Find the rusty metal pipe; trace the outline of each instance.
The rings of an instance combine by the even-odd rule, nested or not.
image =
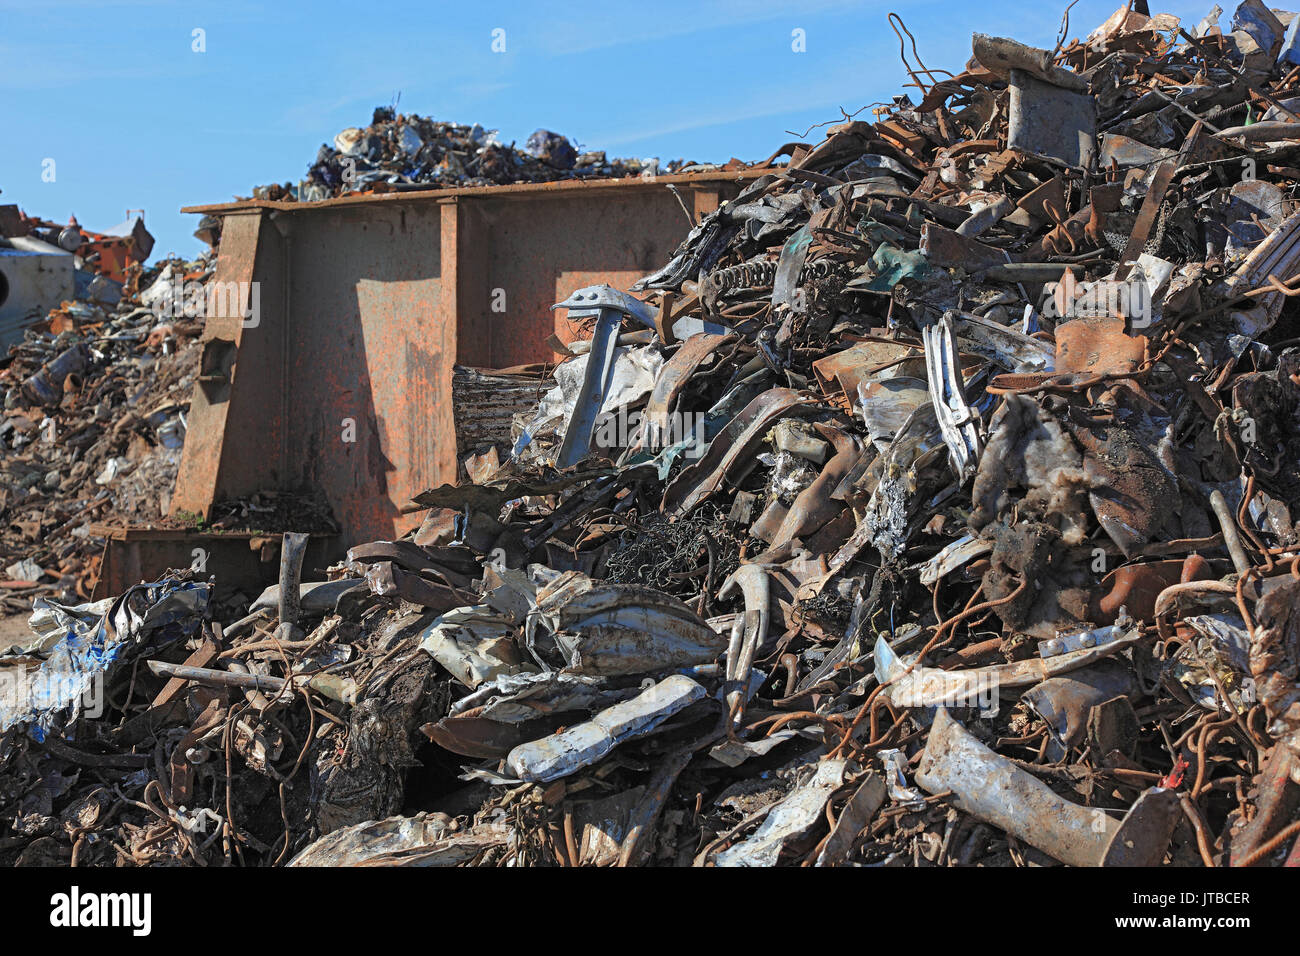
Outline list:
[[[266,692],[278,696],[292,680],[286,678],[181,665],[161,661],[151,660],[146,663],[152,673],[161,677],[182,679],[207,685]],[[314,674],[309,676],[298,676],[292,679],[294,686],[306,686],[332,699],[345,703],[355,703],[358,688],[354,680],[333,674]]]
[[[282,543],[279,579],[279,597],[278,610],[280,624],[296,625],[301,615],[300,588],[302,567],[309,536],[301,533],[285,532],[282,537]]]

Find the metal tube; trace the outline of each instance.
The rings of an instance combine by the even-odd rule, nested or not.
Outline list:
[[[281,560],[279,579],[279,600],[278,607],[280,624],[296,625],[301,615],[301,603],[300,590],[302,566],[309,535],[300,533],[284,532],[282,540]]]
[[[1069,866],[1097,866],[1103,860],[1112,837],[1120,830],[1120,822],[1100,809],[1089,809],[1062,799],[1038,779],[980,743],[942,708],[938,709],[916,777],[917,783],[931,793],[952,792],[960,809],[988,822]]]
[[[1245,574],[1252,566],[1246,554],[1239,535],[1235,517],[1232,513],[1221,491],[1215,489],[1210,496],[1210,503],[1223,533],[1225,545],[1230,554],[1236,571],[1240,574]]]

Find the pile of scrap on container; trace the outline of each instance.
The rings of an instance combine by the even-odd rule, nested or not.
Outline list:
[[[280,582],[237,619],[207,620],[204,584],[189,573],[142,586],[99,608],[39,608],[22,658],[0,658],[20,699],[0,712],[0,854],[21,862],[480,865],[1295,865],[1300,824],[1300,365],[1294,296],[1299,276],[1297,18],[1249,1],[1235,11],[1229,32],[1124,8],[1086,38],[1048,51],[977,34],[971,62],[958,75],[927,69],[907,44],[913,89],[876,117],[832,127],[820,143],[790,143],[786,170],[759,179],[696,226],[669,262],[631,292],[592,286],[559,303],[592,337],[573,345],[505,440],[467,451],[466,481],[421,493],[422,525],[402,540],[356,544],[324,580],[301,584],[301,540],[285,536]],[[34,693],[70,670],[103,682],[102,708]]]
[[[531,134],[522,149],[501,140],[496,130],[486,130],[480,124],[467,125],[439,121],[413,114],[399,114],[393,107],[377,107],[367,128],[348,127],[335,136],[333,145],[322,145],[302,182],[275,184],[255,187],[252,198],[279,201],[318,201],[352,193],[397,191],[644,176],[719,169],[716,165],[673,160],[662,164],[658,158],[609,159],[604,151],[580,149],[568,138],[543,128]]]

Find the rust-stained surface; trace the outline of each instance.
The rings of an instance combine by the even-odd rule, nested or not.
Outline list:
[[[531,413],[546,385],[543,375],[543,365],[507,370],[486,370],[457,365],[452,380],[457,446],[459,454],[467,454],[484,445],[507,446],[511,443],[511,425],[513,417],[518,414]]]
[[[456,352],[457,333],[453,298],[446,294],[440,238],[442,217],[437,206],[415,209],[394,209],[375,214],[365,209],[338,209],[313,217],[292,217],[288,240],[291,269],[285,388],[288,452],[282,487],[322,488],[341,528],[386,536],[408,528],[397,512],[422,481],[436,481],[455,463],[449,371]]]
[[[267,483],[328,493],[347,528],[347,564],[299,589],[295,534],[284,535],[279,588],[209,604],[215,561],[127,590],[111,609],[36,606],[30,638],[0,660],[0,678],[39,694],[0,695],[0,763],[23,788],[0,787],[0,863],[279,865],[290,859],[560,867],[580,865],[1131,866],[1275,866],[1300,863],[1300,338],[1300,215],[1293,197],[1300,174],[1266,137],[1283,130],[1227,56],[1258,58],[1250,33],[1184,32],[1126,6],[1086,41],[1050,51],[978,36],[962,75],[913,70],[909,95],[825,130],[819,144],[785,144],[790,169],[756,181],[694,227],[666,265],[635,283],[643,301],[603,284],[570,293],[562,306],[599,319],[591,349],[567,348],[548,308],[575,283],[641,270],[644,239],[677,215],[652,188],[543,189],[239,209],[222,277],[271,277],[255,324],[214,320],[195,419],[223,421],[210,460],[189,462],[214,490]],[[118,342],[112,376],[146,370],[170,390],[123,389],[104,405],[102,384],[64,365],[63,330],[18,352],[0,378],[48,386],[31,409],[6,400],[0,499],[20,491],[12,535],[31,542],[0,585],[57,597],[82,584],[58,543],[95,535],[69,512],[119,511],[127,481],[171,484],[139,457],[143,441],[173,450],[202,347],[170,381],[157,317],[144,306],[85,329],[87,339]],[[1146,168],[1060,161],[1093,146],[1044,128],[1062,97],[1014,78],[1018,71],[1094,103],[1098,130],[1170,157]],[[328,528],[319,503],[287,490],[212,506],[211,527]],[[37,699],[73,668],[80,679],[111,669],[100,717],[63,695],[56,711]],[[149,539],[184,564],[205,538],[129,531],[114,539],[142,578]],[[394,542],[410,480],[434,481],[456,456],[460,479],[411,496],[422,527]],[[1258,163],[1259,183],[1239,182],[1235,156],[1205,149],[1203,126]],[[501,454],[522,399],[542,389],[516,456]],[[542,345],[566,360],[476,372]],[[75,470],[66,485],[37,449],[61,441]],[[88,410],[129,436],[76,432]],[[1287,96],[1300,69],[1284,66],[1262,88]],[[273,567],[275,543],[248,537],[246,553]],[[201,335],[203,322],[174,323],[175,338]],[[1047,157],[1002,147],[1043,143]]]
[[[280,536],[248,532],[204,532],[188,530],[113,527],[96,524],[93,533],[106,539],[100,574],[93,593],[93,600],[116,596],[139,582],[162,579],[171,569],[193,568],[215,575],[217,593],[221,595],[236,591],[256,591],[275,582],[279,565],[278,548]],[[304,564],[312,576],[318,575],[328,562],[327,555],[332,543],[330,536],[313,535]]]
[[[573,195],[529,195],[527,199],[487,197],[461,206],[478,219],[474,226],[489,237],[485,255],[466,257],[462,252],[461,265],[475,270],[486,290],[503,290],[505,312],[495,312],[489,296],[481,303],[473,292],[461,311],[462,328],[476,337],[461,354],[478,359],[473,364],[499,368],[552,358],[545,341],[554,331],[565,344],[583,336],[567,320],[565,311],[550,312],[550,307],[580,288],[604,283],[623,290],[659,266],[675,245],[688,231],[687,217],[670,193],[662,188],[653,193],[618,191],[601,193],[596,207],[591,196],[579,201]]]
[[[172,503],[173,511],[206,512],[221,487],[221,495],[235,496],[257,490],[244,480],[243,461],[258,456],[279,481],[280,456],[267,457],[265,451],[282,445],[282,419],[277,415],[265,415],[266,403],[279,393],[274,384],[283,365],[282,341],[265,335],[251,335],[245,344],[243,322],[239,315],[216,314],[207,316],[200,381],[192,399],[187,439]],[[282,268],[279,243],[262,240],[269,225],[262,215],[244,214],[226,217],[223,243],[213,281],[224,283],[251,283],[256,276],[262,284],[259,295],[264,310],[277,291],[282,296]]]
[[[498,368],[555,360],[547,338],[570,342],[582,334],[549,306],[582,287],[603,282],[624,289],[669,257],[690,227],[681,203],[665,186],[674,184],[696,216],[710,211],[760,171],[354,196],[310,204],[257,201],[187,208],[225,217],[216,282],[259,283],[257,324],[235,315],[209,316],[205,338],[205,380],[195,395],[173,509],[206,514],[214,502],[263,490],[320,489],[340,524],[341,541],[396,537],[419,523],[400,511],[420,491],[457,479],[457,447],[451,383],[453,365]]]

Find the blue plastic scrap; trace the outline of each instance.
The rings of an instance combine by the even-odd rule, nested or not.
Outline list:
[[[191,636],[203,622],[211,590],[209,583],[174,579],[133,586],[116,599],[105,612],[95,613],[100,604],[67,607],[36,599],[33,620],[53,621],[63,634],[42,640],[33,652],[0,660],[0,734],[16,726],[26,726],[30,735],[39,742],[77,718],[84,706],[92,710],[102,702],[102,681],[107,672],[131,654]]]

